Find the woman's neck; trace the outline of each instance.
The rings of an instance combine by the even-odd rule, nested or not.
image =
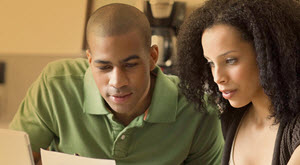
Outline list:
[[[271,101],[267,95],[264,92],[259,95],[259,96],[252,100],[252,105],[249,110],[248,116],[249,118],[253,123],[254,124],[258,126],[269,126],[273,124],[274,122],[274,118],[270,118],[272,109],[270,109],[271,107]]]

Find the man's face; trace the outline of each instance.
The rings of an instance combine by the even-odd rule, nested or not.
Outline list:
[[[122,35],[102,37],[90,36],[90,51],[86,51],[95,82],[102,96],[113,111],[120,114],[129,115],[133,114],[145,107],[145,105],[151,97],[149,93],[150,85],[150,71],[154,69],[157,56],[157,48],[146,48],[143,39],[137,31],[133,31]]]

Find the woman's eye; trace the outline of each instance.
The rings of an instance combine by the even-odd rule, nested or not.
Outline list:
[[[227,59],[226,58],[226,63],[229,64],[235,64],[237,61],[237,59],[231,58]]]

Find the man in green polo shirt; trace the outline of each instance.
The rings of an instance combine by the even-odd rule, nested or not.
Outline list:
[[[156,45],[151,46],[151,32],[149,23],[143,13],[133,7],[122,4],[110,4],[95,11],[89,20],[87,28],[87,39],[89,47],[87,54],[88,59],[76,59],[62,60],[51,63],[44,69],[38,79],[33,83],[13,120],[10,125],[10,129],[23,130],[29,134],[36,163],[40,158],[39,149],[43,148],[71,154],[77,153],[82,156],[95,158],[112,159],[116,160],[117,165],[170,165],[191,164],[216,165],[220,164],[223,144],[223,139],[218,118],[212,107],[207,113],[201,113],[194,110],[194,105],[187,102],[186,98],[180,93],[177,86],[179,81],[176,76],[166,76],[155,64],[158,57],[158,49]]]

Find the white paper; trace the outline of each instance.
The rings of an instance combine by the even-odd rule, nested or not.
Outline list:
[[[72,155],[68,154],[50,151],[49,151],[42,149],[41,148],[41,152],[42,164],[45,165],[116,165],[115,160],[101,159],[90,158],[79,156]]]

